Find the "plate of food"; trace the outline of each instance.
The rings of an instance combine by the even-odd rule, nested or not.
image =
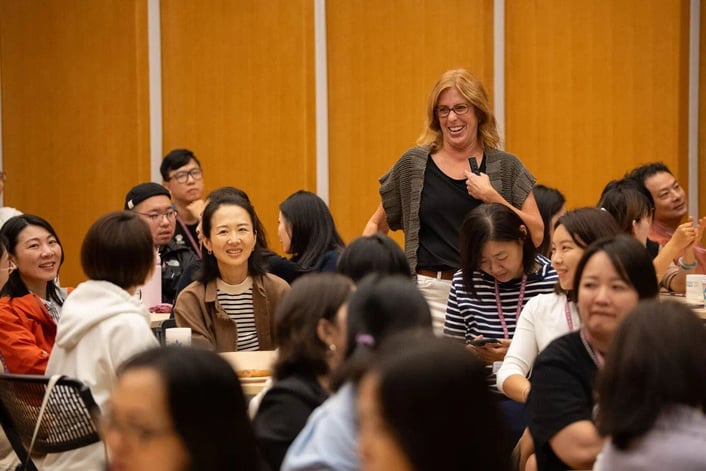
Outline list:
[[[236,372],[241,383],[262,382],[267,381],[271,374],[270,370],[264,369],[243,369],[241,370],[237,370]]]

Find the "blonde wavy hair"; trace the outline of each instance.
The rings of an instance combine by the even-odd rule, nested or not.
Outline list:
[[[464,69],[455,69],[444,72],[435,85],[430,95],[427,106],[425,124],[425,129],[417,140],[418,145],[428,146],[432,153],[440,150],[443,145],[443,136],[436,110],[439,98],[442,92],[453,87],[472,105],[478,120],[478,139],[483,148],[498,148],[500,141],[495,117],[490,107],[487,91],[481,81]]]

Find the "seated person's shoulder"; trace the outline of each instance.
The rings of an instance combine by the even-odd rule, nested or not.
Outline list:
[[[263,276],[263,281],[266,289],[273,289],[279,291],[287,291],[291,288],[288,282],[278,276],[271,273],[268,273]]]

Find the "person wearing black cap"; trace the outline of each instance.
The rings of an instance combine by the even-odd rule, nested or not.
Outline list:
[[[173,208],[169,191],[164,186],[151,182],[140,184],[132,188],[126,195],[124,209],[133,211],[141,216],[148,224],[151,230],[154,243],[159,252],[162,271],[162,303],[173,304],[176,293],[176,286],[185,266],[193,262],[197,257],[185,244],[176,244],[173,239],[176,226],[177,211]]]

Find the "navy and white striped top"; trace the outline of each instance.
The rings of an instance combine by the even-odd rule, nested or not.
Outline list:
[[[444,329],[444,336],[465,340],[466,344],[479,335],[488,338],[504,339],[504,333],[498,312],[495,291],[495,278],[481,271],[474,272],[473,281],[477,294],[476,298],[466,289],[463,280],[463,273],[460,269],[454,275],[448,300]],[[523,306],[531,299],[540,294],[552,292],[557,280],[557,275],[550,262],[546,257],[539,255],[535,258],[538,268],[536,272],[527,276]],[[499,282],[498,287],[504,316],[510,339],[514,336],[517,320],[518,305],[521,283],[521,278],[505,282]],[[495,382],[493,374],[491,385]]]
[[[217,279],[217,298],[218,302],[222,308],[235,323],[237,331],[237,347],[238,351],[252,351],[259,350],[259,343],[256,329],[252,293],[253,295],[253,283],[252,278],[248,276],[240,285],[232,285],[228,284],[221,279]]]

